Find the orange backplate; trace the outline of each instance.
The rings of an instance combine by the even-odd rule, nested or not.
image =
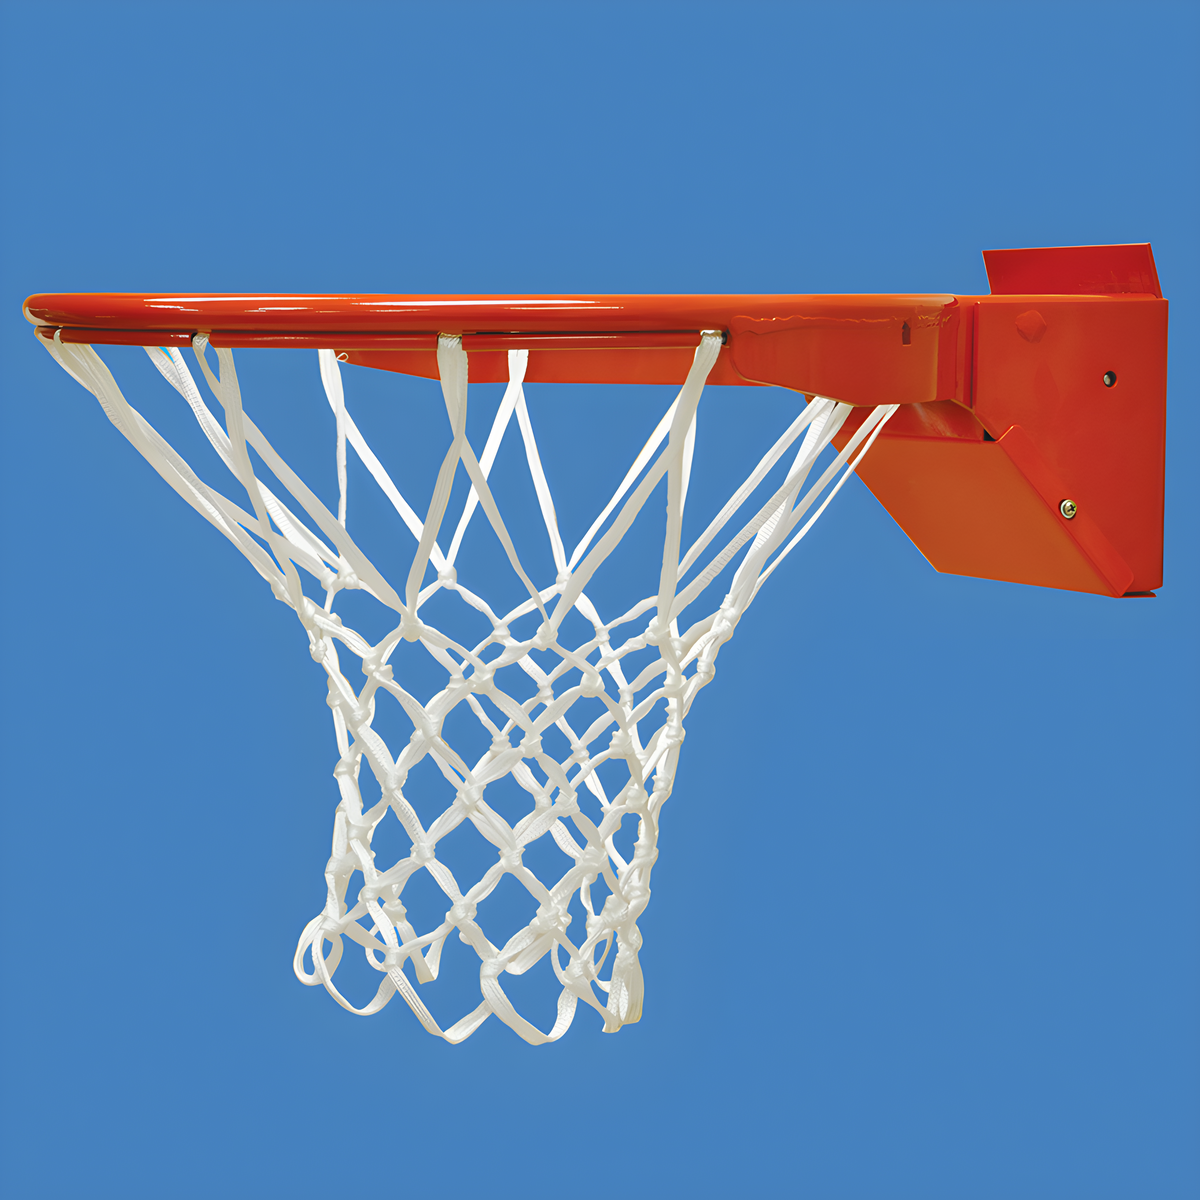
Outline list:
[[[864,481],[938,571],[1112,595],[1146,595],[1161,584],[1163,515],[1167,313],[1149,245],[985,251],[991,296],[911,295],[863,296],[451,296],[152,294],[48,294],[29,297],[24,310],[43,336],[90,344],[186,345],[200,331],[217,347],[328,347],[350,363],[437,378],[437,334],[462,334],[473,381],[506,380],[508,348],[529,348],[528,381],[678,384],[687,373],[700,330],[720,330],[726,338],[709,382],[781,386],[862,406],[902,404],[858,470]]]

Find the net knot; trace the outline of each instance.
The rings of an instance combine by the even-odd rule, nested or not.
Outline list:
[[[669,722],[664,728],[662,738],[667,747],[672,749],[680,745],[686,737],[686,731],[679,722]],[[656,788],[660,779],[665,779],[664,775],[657,775],[656,780]]]
[[[600,873],[607,858],[606,852],[602,849],[589,843],[579,855],[577,861],[578,865],[585,870],[590,877],[594,879]]]
[[[460,789],[456,797],[458,803],[469,811],[474,810],[482,799],[483,790],[479,785],[471,784]]]
[[[337,573],[328,570],[320,572],[321,586],[328,592],[339,592],[344,588],[356,589],[362,587],[362,580],[343,562],[338,565]]]
[[[538,933],[563,933],[573,918],[563,905],[543,905],[538,908],[537,913],[530,925],[531,930]]]
[[[532,640],[531,644],[534,649],[541,650],[546,650],[551,648],[555,642],[555,633],[548,621],[542,624],[537,633]]]
[[[498,733],[493,737],[490,748],[493,753],[500,754],[508,751],[512,748],[508,735],[504,733]]]
[[[558,817],[570,816],[581,811],[578,803],[576,791],[562,791],[552,805],[553,810]]]
[[[501,865],[505,871],[512,872],[519,870],[522,866],[522,859],[524,847],[518,846],[498,851]]]
[[[474,920],[477,911],[476,905],[468,901],[464,900],[454,904],[447,914],[447,920],[457,926]]]
[[[619,726],[610,739],[609,750],[613,757],[624,758],[633,753],[633,743],[630,734]]]
[[[330,637],[341,633],[344,627],[339,614],[327,612],[307,597],[303,597],[297,612],[312,641],[310,651],[317,661],[322,661]],[[320,641],[326,643],[320,659],[317,656],[317,645]]]
[[[410,643],[414,643],[420,639],[426,630],[423,622],[411,612],[405,611],[401,616],[401,620],[399,632],[402,638]]]
[[[657,861],[658,849],[645,844],[640,839],[635,848],[631,866],[648,869]],[[638,878],[644,879],[647,873],[643,872],[640,876],[636,874],[626,887],[626,895],[632,906],[640,897],[649,898],[649,888],[643,883],[638,882]]]
[[[720,642],[727,640],[732,634],[740,618],[737,607],[726,598],[718,611],[712,627]]]
[[[530,758],[534,757],[542,752],[542,741],[540,736],[531,731],[522,739],[520,750],[521,748],[523,758]]]
[[[619,803],[623,806],[635,812],[640,812],[644,808],[648,797],[644,788],[638,780],[632,778],[626,785],[620,794]]]
[[[604,681],[598,671],[584,671],[580,686],[581,694],[585,697],[596,697],[605,693]]]
[[[572,571],[565,569],[556,574],[556,586],[560,591],[565,588],[572,578]]]
[[[474,691],[487,691],[491,689],[494,679],[494,669],[490,664],[481,661],[476,665],[467,680]]]
[[[563,973],[565,985],[569,990],[582,997],[590,993],[590,983],[593,972],[585,962],[573,957]]]
[[[457,572],[455,567],[451,565],[447,565],[437,572],[438,582],[444,586],[453,585],[457,584]]]
[[[435,860],[435,853],[433,849],[423,842],[414,843],[409,857],[418,863],[424,865]]]

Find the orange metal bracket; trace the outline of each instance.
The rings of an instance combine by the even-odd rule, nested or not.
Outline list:
[[[1167,314],[1149,245],[998,251],[984,253],[993,295],[958,298],[960,330],[954,403],[915,406],[897,413],[859,469],[865,483],[938,571],[1119,596],[1148,595],[1162,583]]]

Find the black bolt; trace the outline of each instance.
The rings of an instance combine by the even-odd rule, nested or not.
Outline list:
[[[1103,375],[1103,382],[1105,386],[1111,388],[1117,383],[1117,376],[1115,372],[1110,370]]]

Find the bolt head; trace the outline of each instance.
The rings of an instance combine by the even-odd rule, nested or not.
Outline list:
[[[1105,386],[1111,388],[1117,383],[1117,376],[1115,372],[1109,369],[1103,376],[1103,382]]]
[[[1061,513],[1064,518],[1069,520],[1074,518],[1077,514],[1078,508],[1075,502],[1069,499],[1065,499],[1061,501],[1059,508]]]

